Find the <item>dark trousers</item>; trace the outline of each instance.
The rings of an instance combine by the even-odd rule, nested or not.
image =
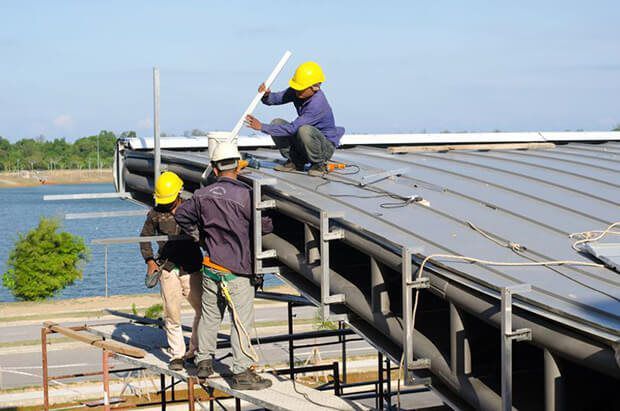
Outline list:
[[[306,163],[319,164],[323,164],[331,158],[335,150],[334,145],[324,136],[322,132],[315,127],[308,125],[304,125],[300,127],[295,135],[280,137],[271,136],[276,146],[279,150],[283,157],[293,162],[298,168],[302,168]],[[272,125],[276,125],[289,124],[286,120],[278,118],[271,122]]]

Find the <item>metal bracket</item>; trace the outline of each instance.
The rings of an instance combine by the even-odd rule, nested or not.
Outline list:
[[[256,274],[275,273],[280,273],[280,267],[263,267],[263,260],[277,257],[276,249],[263,250],[262,239],[262,210],[273,208],[276,206],[275,200],[262,201],[262,187],[265,185],[275,185],[278,181],[274,178],[262,178],[264,179],[253,180],[253,217],[254,225],[253,234],[254,256],[254,271]]]
[[[532,331],[528,328],[513,330],[512,325],[512,295],[531,291],[531,284],[519,284],[501,288],[501,295],[501,373],[502,410],[510,411],[512,408],[512,341],[523,341],[532,339]]]
[[[344,217],[343,212],[336,212],[320,211],[320,251],[321,287],[321,312],[324,320],[345,321],[348,319],[346,315],[339,315],[331,314],[329,306],[331,304],[345,303],[345,294],[340,294],[330,295],[330,270],[329,247],[329,241],[336,240],[344,238],[344,230],[338,228],[330,231],[329,223],[331,219]]]
[[[430,359],[422,358],[414,361],[413,348],[413,328],[412,324],[413,310],[413,302],[411,290],[414,289],[418,290],[430,287],[430,280],[426,277],[421,277],[413,280],[412,257],[413,249],[409,247],[402,247],[402,270],[401,274],[403,323],[404,327],[402,347],[403,349],[403,355],[405,384],[409,385],[416,384],[427,384],[421,381],[425,379],[415,378],[412,371],[415,370],[430,367]]]
[[[409,171],[408,167],[403,168],[390,170],[388,170],[380,173],[367,175],[362,177],[361,181],[359,182],[359,186],[363,186],[377,182],[390,177],[397,176],[401,175]]]

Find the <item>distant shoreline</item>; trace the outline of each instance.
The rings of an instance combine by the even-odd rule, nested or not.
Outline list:
[[[69,184],[111,183],[113,181],[111,169],[107,169],[95,170],[64,169],[51,171],[41,170],[23,170],[19,172],[0,172],[0,188],[7,188],[28,187],[44,185]]]

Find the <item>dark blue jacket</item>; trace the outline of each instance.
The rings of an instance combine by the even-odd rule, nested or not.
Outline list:
[[[206,247],[206,253],[213,262],[228,269],[233,273],[247,275],[253,274],[251,237],[252,229],[252,198],[251,187],[240,181],[224,177],[220,177],[215,183],[195,191],[192,198],[186,201],[176,210],[175,219],[183,231],[197,242],[203,237]],[[273,231],[272,219],[263,216],[262,226],[263,234]]]

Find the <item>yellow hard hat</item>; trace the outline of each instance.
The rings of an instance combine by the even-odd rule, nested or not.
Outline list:
[[[324,74],[320,66],[315,62],[310,61],[301,64],[296,70],[289,82],[290,87],[298,91],[303,90],[315,84],[324,82],[325,78]]]
[[[183,187],[183,180],[173,172],[167,171],[160,175],[156,182],[154,194],[155,204],[169,204],[176,200]]]

